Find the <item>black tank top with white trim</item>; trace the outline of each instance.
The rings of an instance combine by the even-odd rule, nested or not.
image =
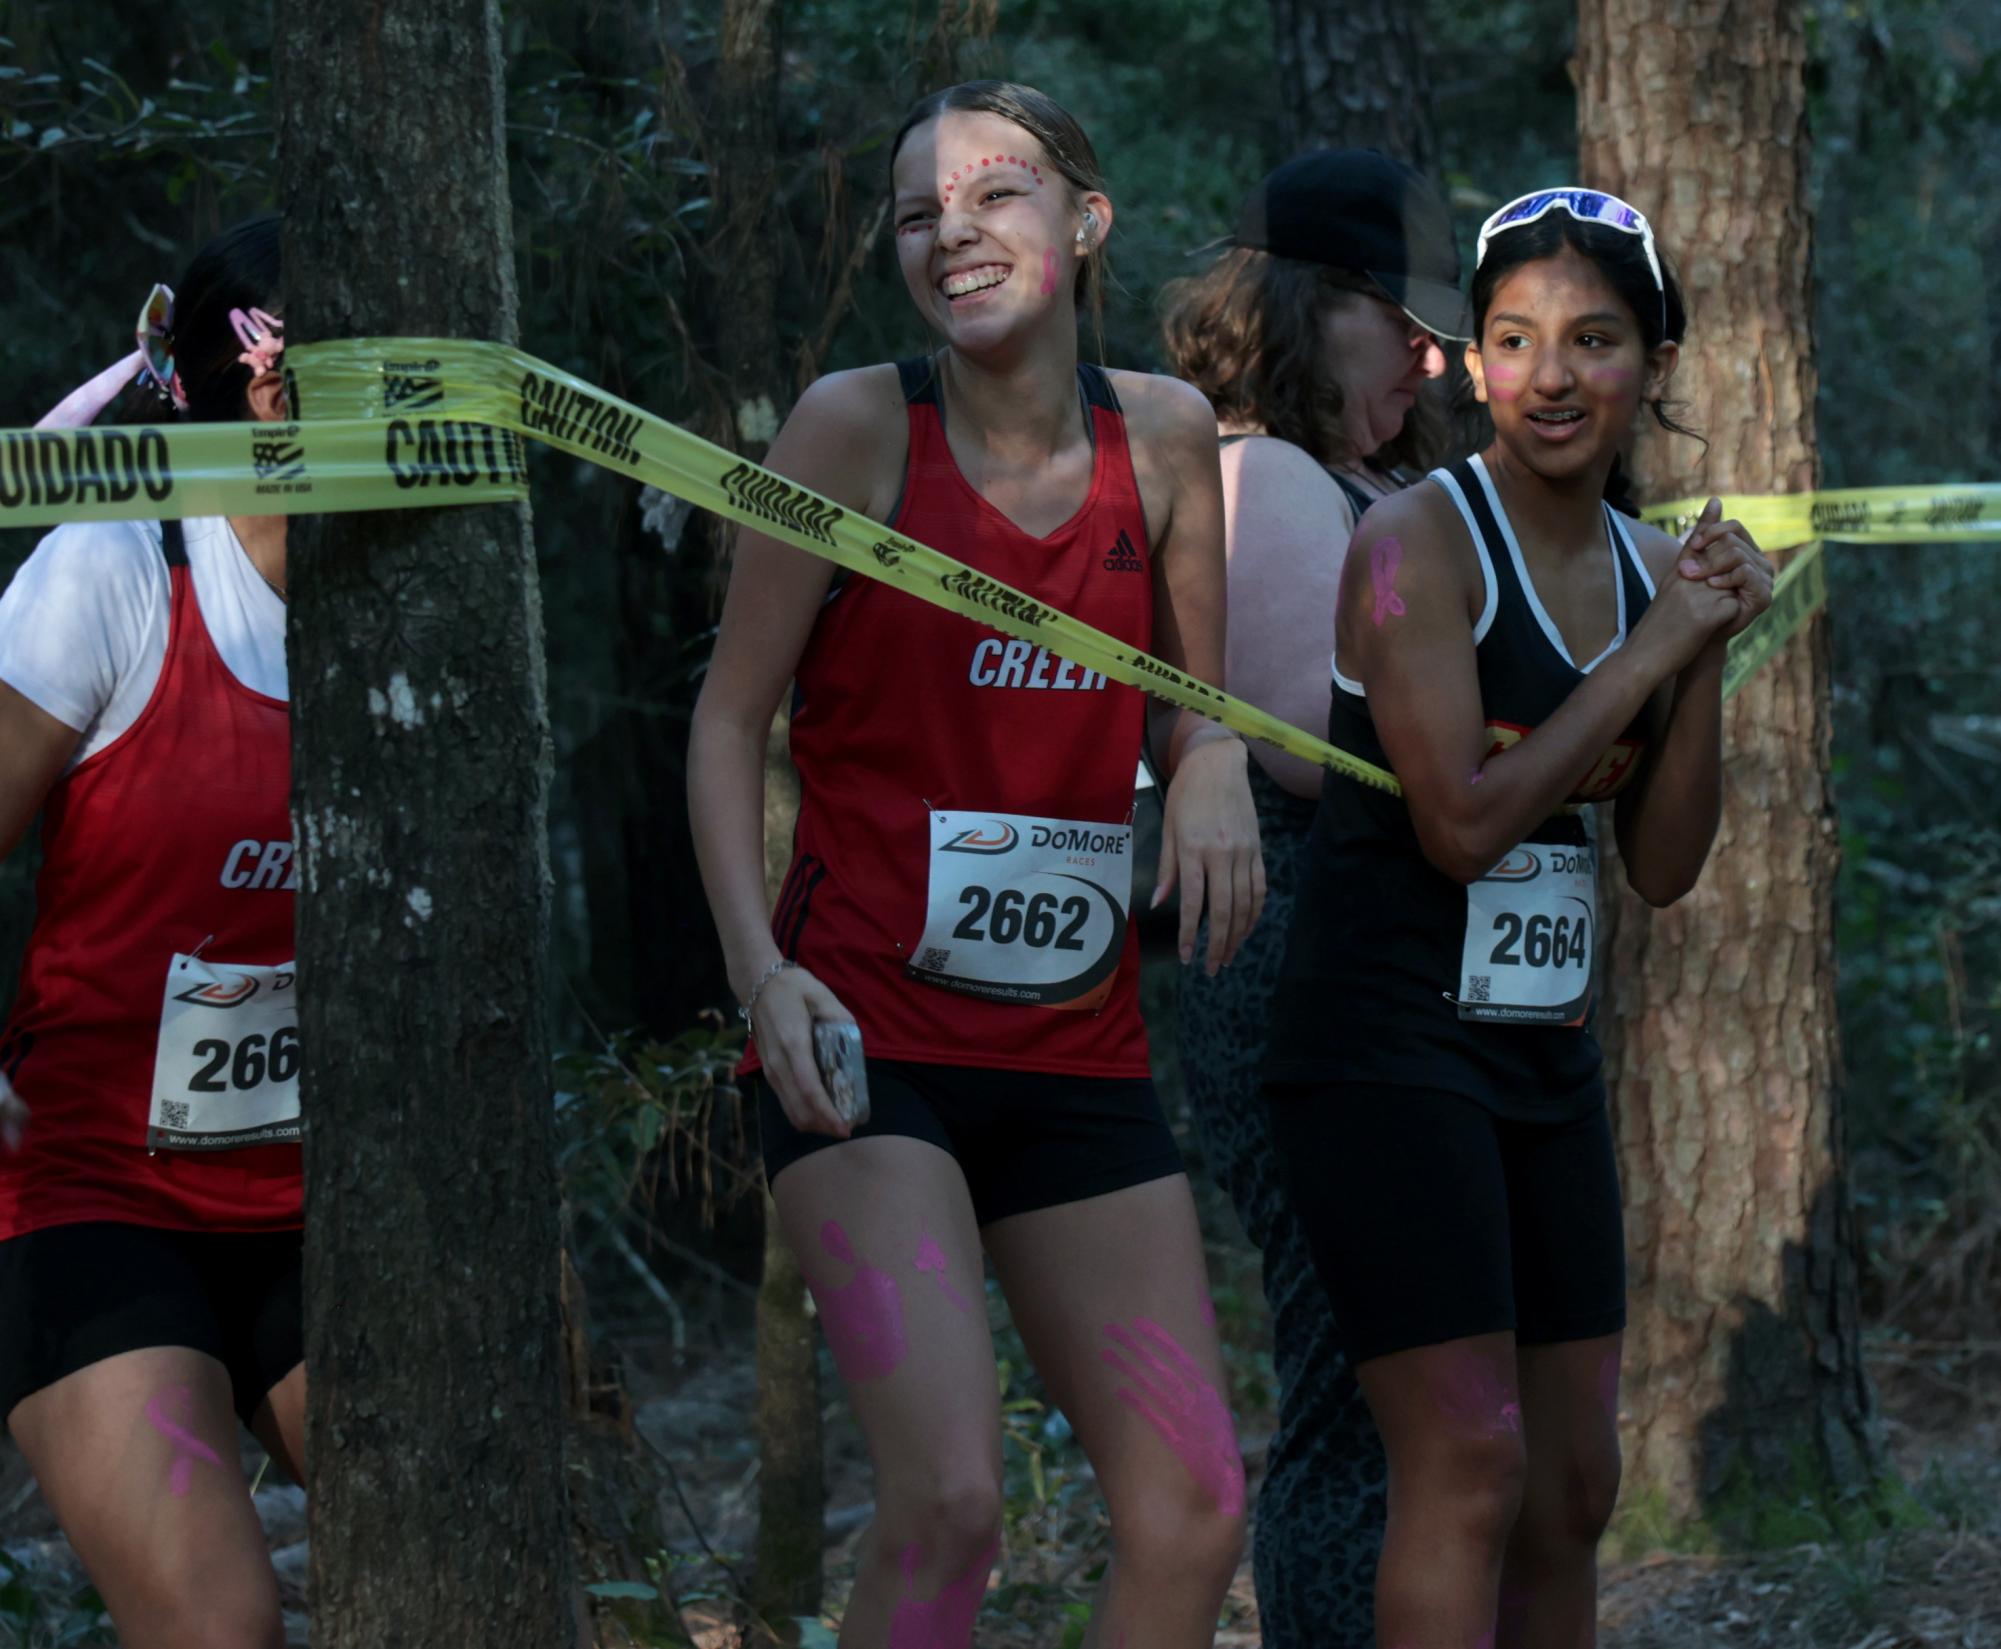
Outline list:
[[[1430,865],[1402,799],[1331,775],[1322,789],[1274,1012],[1267,1075],[1279,1083],[1345,1082],[1423,1087],[1459,1093],[1506,1117],[1549,1121],[1583,1113],[1602,1101],[1601,1054],[1586,1015],[1572,1024],[1503,1024],[1461,1018],[1459,995],[1468,917],[1468,890]],[[1482,570],[1487,598],[1473,633],[1489,756],[1528,735],[1566,700],[1590,670],[1625,642],[1653,596],[1653,583],[1621,515],[1605,505],[1606,544],[1616,570],[1617,626],[1608,647],[1580,667],[1538,598],[1514,531],[1486,469],[1477,456],[1431,473],[1464,521]],[[1378,765],[1389,766],[1360,684],[1341,675],[1337,659],[1329,717],[1329,741]],[[1606,801],[1636,775],[1646,744],[1644,721],[1637,720],[1610,746],[1571,802]],[[1529,842],[1579,848],[1590,842],[1584,817],[1565,809],[1530,834]]]

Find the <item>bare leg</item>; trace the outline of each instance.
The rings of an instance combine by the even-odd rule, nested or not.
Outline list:
[[[1597,1548],[1615,1505],[1620,1475],[1617,1400],[1621,1338],[1617,1335],[1518,1350],[1527,1458],[1527,1475],[1522,1507],[1508,1545],[1501,1595],[1498,1649],[1590,1649],[1596,1642]]]
[[[1388,1521],[1377,1581],[1377,1640],[1383,1649],[1492,1649],[1503,1554],[1522,1499],[1524,1476],[1523,1415],[1517,1389],[1513,1335],[1501,1333],[1476,1336],[1373,1358],[1359,1366],[1358,1377],[1384,1439],[1389,1465]]]
[[[1110,1508],[1114,1556],[1086,1643],[1093,1649],[1204,1649],[1213,1642],[1217,1613],[1241,1553],[1244,1529],[1244,1482],[1208,1294],[1200,1234],[1187,1181],[1179,1174],[1106,1195],[997,1221],[983,1233],[1030,1354],[1093,1464]]]
[[[277,1586],[238,1457],[228,1374],[214,1359],[186,1347],[158,1347],[124,1353],[93,1364],[22,1400],[7,1419],[44,1495],[105,1601],[126,1649],[277,1649],[284,1641]]]
[[[772,1187],[787,1241],[800,1259],[876,1469],[876,1510],[839,1640],[844,1649],[965,1649],[998,1547],[1002,1495],[998,1391],[983,1301],[980,1241],[963,1175],[950,1155],[927,1143],[899,1136],[874,1136],[815,1153],[784,1168]]]

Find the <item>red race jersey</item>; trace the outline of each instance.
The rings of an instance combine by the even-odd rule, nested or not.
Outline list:
[[[63,776],[46,799],[35,923],[0,1058],[31,1114],[20,1152],[0,1152],[0,1239],[79,1221],[112,1221],[183,1230],[268,1231],[301,1225],[301,1152],[296,1142],[193,1150],[147,1148],[165,1023],[189,1023],[183,1077],[226,1102],[283,1066],[296,1070],[296,1044],[275,1052],[276,1037],[232,1035],[254,1021],[244,998],[264,993],[256,1012],[267,1014],[274,981],[290,992],[294,923],[288,705],[243,686],[221,660],[204,622],[176,525],[165,533],[171,592],[170,636],[159,679],[142,715],[122,736]]]
[[[1118,1078],[1148,1075],[1147,1043],[1138,1005],[1138,944],[1131,906],[1131,829],[1145,695],[872,579],[844,579],[819,617],[799,665],[790,747],[803,784],[793,861],[773,918],[777,946],[825,982],[859,1020],[867,1055],[913,1061]],[[1023,531],[967,483],[946,443],[932,362],[900,362],[909,416],[909,458],[895,529],[1140,649],[1150,645],[1154,592],[1147,532],[1121,411],[1107,376],[1089,365],[1078,376],[1096,450],[1090,491],[1075,516],[1044,538]]]

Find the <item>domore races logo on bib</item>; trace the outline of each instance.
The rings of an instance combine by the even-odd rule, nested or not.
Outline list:
[[[1019,834],[1012,825],[992,820],[986,825],[962,831],[940,847],[940,851],[984,855],[1000,855],[1012,851],[1019,839]]]
[[[201,1006],[218,1009],[232,1009],[242,1006],[257,995],[260,987],[257,980],[247,976],[239,975],[231,979],[204,982],[176,995],[175,1000]]]
[[[1490,881],[1521,882],[1532,880],[1541,874],[1542,864],[1537,854],[1525,847],[1517,846],[1487,873],[1485,879]]]

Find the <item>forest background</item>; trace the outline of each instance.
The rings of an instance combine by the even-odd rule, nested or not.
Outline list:
[[[1120,208],[1105,355],[1118,365],[1157,366],[1156,298],[1229,228],[1244,190],[1294,142],[1267,9],[1215,0],[945,0],[938,6],[795,0],[776,9],[783,55],[774,127],[762,133],[776,207],[753,228],[778,290],[779,350],[748,379],[731,359],[733,279],[712,174],[718,151],[745,138],[718,125],[719,12],[708,5],[531,2],[506,6],[507,121],[525,347],[704,434],[762,440],[781,402],[818,372],[924,348],[881,233],[888,136],[913,97],[947,80],[993,72],[1039,85],[1077,112],[1094,138]],[[713,1010],[729,1002],[687,839],[681,751],[714,620],[718,537],[676,504],[588,466],[539,454],[534,500],[557,763],[550,824],[555,885],[551,1015],[561,1049],[566,1187],[598,1345],[674,1445],[736,1462],[714,1484],[741,1478],[740,1442],[674,1436],[695,1343],[747,1351],[747,1291],[759,1275],[761,1203],[740,1188],[729,1098],[714,1085],[734,1046]],[[1843,850],[1837,908],[1847,1136],[1871,1359],[1892,1415],[1928,1441],[1908,1456],[1912,1524],[1992,1540],[1996,1481],[1953,1452],[1952,1437],[1990,1458],[2001,1333],[2001,749],[2000,550],[1971,546],[1840,546],[1831,552],[1835,765]],[[1821,0],[1808,6],[1820,463],[1828,486],[2001,479],[2001,12],[1955,0]],[[0,5],[0,423],[21,426],[119,351],[138,301],[217,227],[275,200],[270,8],[196,0],[144,19],[112,0]],[[1427,0],[1421,37],[1437,154],[1465,242],[1494,204],[1576,174],[1575,6],[1558,0]],[[1731,1548],[1816,1549],[1860,1641],[1906,1560],[1833,1508],[1808,1504],[1734,1535]],[[1091,1548],[1059,1511],[1089,1500],[1086,1482],[1017,1358],[1009,1462],[1019,1513],[1066,1550]],[[1240,1415],[1268,1411],[1255,1276],[1214,1197],[1208,1200]],[[0,866],[0,992],[10,988],[31,909],[32,856]],[[728,1559],[742,1505],[690,1488],[718,1559]],[[702,1561],[675,1591],[689,1609],[733,1585],[727,1564]],[[0,533],[0,572],[11,572],[36,535]],[[1176,1092],[1170,1027],[1155,1019],[1164,1085]],[[90,1611],[81,1592],[59,1628],[87,1639]],[[659,1561],[671,1568],[692,1537],[662,1528]],[[838,1500],[843,1437],[830,1440]]]

